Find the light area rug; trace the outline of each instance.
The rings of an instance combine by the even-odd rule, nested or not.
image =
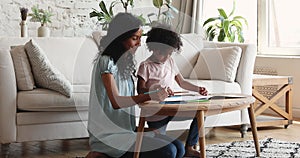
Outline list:
[[[255,147],[253,140],[248,140],[250,141],[235,141],[230,143],[216,144],[207,145],[206,147],[207,157],[212,158],[234,157],[240,157],[251,158],[255,157],[256,154]],[[266,138],[264,139],[259,141],[260,145],[261,152],[260,153],[261,158],[300,158],[300,143],[290,142],[278,140],[271,138]]]

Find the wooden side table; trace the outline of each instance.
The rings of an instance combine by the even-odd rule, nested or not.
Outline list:
[[[257,100],[254,104],[255,117],[262,115],[265,110],[270,109],[279,115],[276,117],[271,118],[267,119],[257,119],[257,127],[269,126],[282,125],[286,128],[291,124],[293,119],[292,114],[292,76],[282,76],[262,75],[254,74],[253,79],[253,83],[252,94]],[[269,98],[263,95],[257,90],[257,86],[268,86],[271,85],[276,85],[280,86],[276,92]],[[276,101],[282,97],[285,97],[285,107],[281,107],[276,104]],[[263,104],[257,104],[259,100]]]

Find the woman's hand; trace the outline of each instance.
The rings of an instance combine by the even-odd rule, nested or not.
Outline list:
[[[199,87],[199,94],[206,96],[207,96],[208,92],[205,87]]]
[[[170,87],[167,87],[167,91],[169,96],[174,96],[174,93]]]
[[[164,99],[168,97],[169,95],[168,90],[167,92],[167,88],[159,88],[161,89],[157,89],[157,92],[151,93],[149,94],[151,98],[151,100],[164,101]]]

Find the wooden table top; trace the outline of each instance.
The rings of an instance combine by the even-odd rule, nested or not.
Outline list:
[[[247,107],[251,104],[255,102],[255,98],[253,96],[249,95],[241,95],[240,94],[241,98],[223,99],[213,99],[203,102],[191,102],[180,104],[182,103],[176,104],[160,104],[159,102],[155,101],[150,101],[143,103],[139,104],[139,106],[142,110],[147,111],[150,113],[154,112],[158,114],[158,113],[163,111],[172,112],[190,112],[201,111],[199,110],[206,112],[218,111],[219,114],[221,109],[222,113],[228,111],[232,111],[246,108]]]

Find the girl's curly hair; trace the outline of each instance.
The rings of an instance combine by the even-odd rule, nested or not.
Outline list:
[[[166,50],[170,48],[176,49],[178,53],[181,49],[182,43],[182,41],[179,34],[172,30],[171,26],[169,25],[163,24],[159,24],[157,25],[152,27],[152,29],[148,32],[147,33],[147,37],[146,42],[147,46],[150,51],[157,50],[165,51]]]

